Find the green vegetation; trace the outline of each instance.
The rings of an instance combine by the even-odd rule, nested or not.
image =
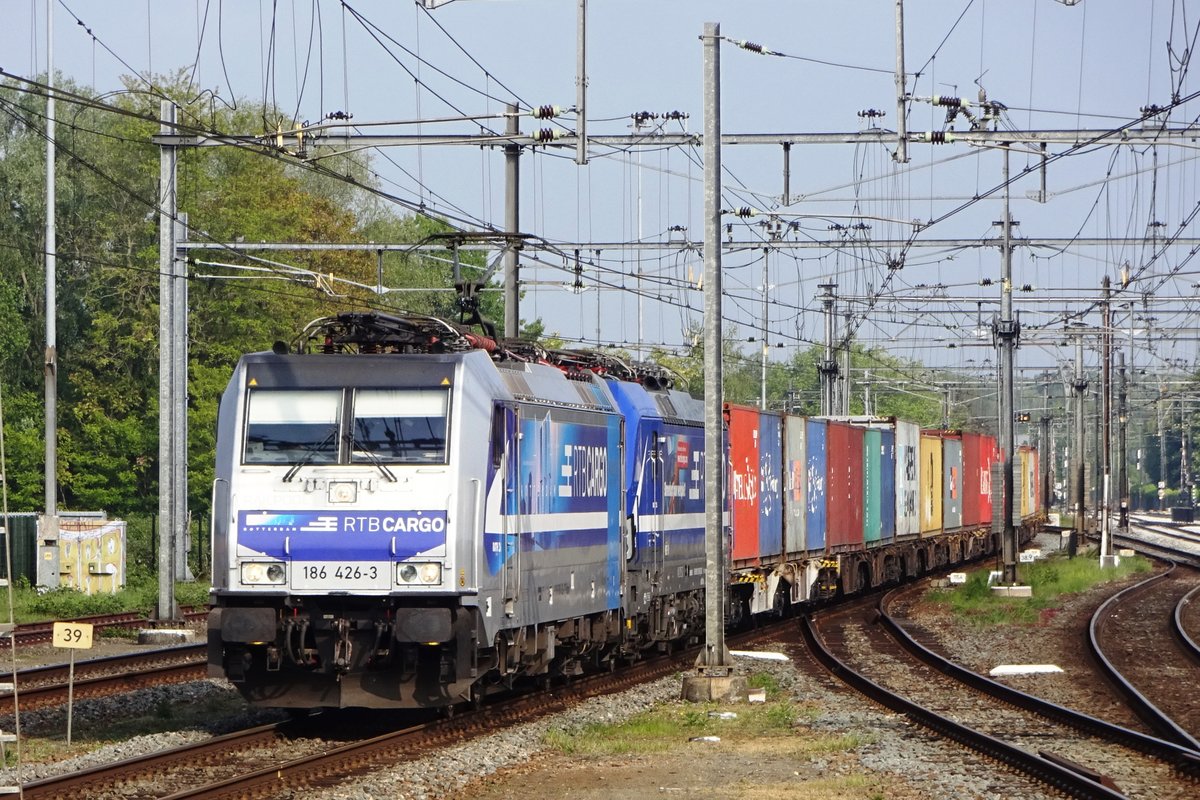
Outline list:
[[[88,595],[70,588],[63,587],[48,591],[37,591],[23,574],[13,584],[13,617],[18,624],[52,619],[69,620],[91,615],[132,612],[150,616],[156,607],[158,598],[157,546],[152,517],[145,515],[134,515],[126,519],[126,586],[114,594]],[[175,588],[176,603],[180,606],[203,607],[208,603],[210,583],[206,578],[208,562],[207,553],[199,550],[195,543],[202,542],[207,550],[207,536],[200,537],[194,530],[192,539],[194,547],[188,558],[194,573],[200,576],[195,582],[177,582]],[[8,592],[0,589],[0,621],[8,621]],[[106,630],[101,636],[121,636],[118,630]]]
[[[90,596],[71,588],[60,588],[41,593],[23,583],[14,587],[13,618],[18,623],[23,623],[50,620],[70,620],[92,615],[137,612],[149,617],[157,606],[158,588],[156,581],[144,578],[113,594],[99,594]],[[209,585],[206,580],[192,583],[177,583],[175,589],[176,603],[180,606],[204,607],[208,602]],[[6,593],[0,593],[0,620],[8,620],[8,601]],[[116,630],[107,635],[120,636]]]
[[[665,752],[686,743],[689,738],[705,736],[739,739],[759,738],[785,735],[792,730],[797,714],[790,701],[783,700],[756,705],[719,706],[715,704],[685,705],[664,705],[615,725],[592,724],[575,731],[553,730],[545,736],[546,744],[568,755],[626,755]],[[709,716],[709,711],[724,711],[736,708],[737,719],[721,719]]]
[[[955,588],[935,591],[930,596],[931,600],[947,604],[954,613],[982,626],[1037,623],[1045,612],[1060,605],[1065,597],[1088,589],[1095,585],[1150,571],[1153,565],[1141,556],[1121,558],[1119,567],[1100,569],[1097,551],[1092,551],[1068,560],[1065,556],[1056,556],[1028,564],[1020,564],[1017,579],[1032,588],[1033,598],[1007,598],[994,595],[987,583],[989,569],[971,572],[966,583]]]
[[[814,721],[821,712],[814,704],[797,702],[782,689],[774,675],[759,672],[748,676],[748,686],[766,689],[767,703],[724,706],[713,704],[666,704],[647,711],[621,723],[610,725],[589,725],[581,729],[552,731],[544,737],[547,745],[567,755],[631,755],[669,752],[696,737],[720,736],[724,742],[788,737],[790,751],[810,755],[836,753],[855,749],[869,741],[867,737],[853,735],[831,736],[808,735],[796,737],[797,723]],[[736,712],[736,718],[724,719],[709,713]]]

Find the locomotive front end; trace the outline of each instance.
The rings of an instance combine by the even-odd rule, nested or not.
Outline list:
[[[461,442],[487,441],[490,407],[459,387],[471,381],[472,365],[491,367],[486,354],[479,351],[439,355],[255,354],[243,357],[221,402],[213,515],[214,603],[209,628],[209,673],[228,677],[251,703],[280,707],[425,707],[446,705],[468,697],[476,676],[477,606],[472,542],[483,477],[461,458]]]

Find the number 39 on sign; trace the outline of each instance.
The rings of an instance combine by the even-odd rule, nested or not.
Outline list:
[[[88,623],[55,622],[53,626],[53,634],[52,643],[55,647],[75,649],[91,649],[93,637],[93,625]]]

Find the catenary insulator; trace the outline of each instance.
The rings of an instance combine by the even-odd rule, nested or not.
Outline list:
[[[969,101],[965,101],[961,98],[956,96],[947,96],[935,94],[932,99],[933,105],[937,106],[956,107],[969,107]]]
[[[922,134],[923,141],[934,144],[946,144],[955,141],[954,132],[944,131],[929,131]]]
[[[741,218],[749,218],[757,215],[757,210],[750,207],[739,207],[730,210],[728,213]]]
[[[531,109],[531,116],[536,119],[550,119],[556,117],[562,113],[561,107],[556,105],[541,105]]]
[[[757,43],[745,40],[731,40],[740,47],[749,51],[767,55],[779,55],[779,54]]]
[[[532,137],[536,142],[548,142],[563,137],[563,132],[559,129],[542,128],[533,132]]]

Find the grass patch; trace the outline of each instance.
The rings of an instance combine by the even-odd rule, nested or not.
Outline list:
[[[765,690],[766,696],[769,700],[778,698],[781,693],[781,688],[776,677],[769,673],[761,672],[751,674],[747,678],[747,686],[752,689],[760,688]]]
[[[548,746],[566,755],[591,755],[610,756],[648,754],[666,752],[684,744],[692,737],[715,736],[734,741],[784,736],[791,733],[798,719],[807,718],[812,712],[798,707],[788,700],[753,705],[719,706],[715,704],[667,705],[645,712],[619,724],[592,724],[581,729],[550,731],[543,739]],[[709,716],[709,711],[732,711],[737,714],[737,719],[721,719]],[[843,742],[843,749],[849,749],[861,742]]]
[[[800,745],[799,751],[806,755],[829,755],[856,750],[862,746],[874,743],[878,737],[873,734],[863,734],[851,733],[839,735],[817,735],[804,739]]]
[[[986,569],[970,573],[966,583],[954,589],[937,590],[929,594],[930,601],[948,606],[953,613],[981,626],[1008,624],[1035,624],[1042,620],[1045,612],[1058,607],[1065,598],[1104,583],[1151,571],[1152,564],[1141,556],[1123,557],[1118,567],[1101,569],[1095,551],[1072,559],[1056,556],[1018,566],[1018,582],[1031,586],[1033,598],[1009,598],[994,595],[987,583],[990,570]]]
[[[158,586],[154,579],[133,580],[124,588],[114,594],[87,595],[77,590],[65,587],[39,592],[23,581],[13,587],[13,617],[16,623],[38,622],[48,620],[71,620],[93,615],[135,612],[150,616],[155,610],[158,600]],[[189,583],[176,583],[175,598],[179,606],[205,607],[208,603],[210,585],[206,580]],[[0,594],[0,621],[7,621],[9,609],[7,591]]]

